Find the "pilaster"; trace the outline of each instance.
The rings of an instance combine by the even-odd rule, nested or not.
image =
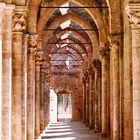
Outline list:
[[[110,109],[109,111],[108,107],[110,103],[108,99],[109,97],[109,87],[108,89],[109,85],[109,48],[107,46],[103,46],[105,47],[100,48],[99,52],[101,59],[102,65],[101,63],[102,69],[102,77],[101,75],[102,79],[102,97],[101,95],[102,99],[101,101],[102,107],[101,111],[102,116],[101,117],[102,127],[101,131],[102,130],[101,134],[104,138],[104,135],[106,138],[108,131],[108,126],[109,128],[108,124],[110,124],[107,122],[111,120],[108,120],[109,116],[109,113]]]
[[[49,83],[50,77],[49,70],[49,66],[46,65],[45,76],[45,112],[44,116],[45,122],[45,127],[47,127],[49,122],[49,113],[48,115],[49,109]]]
[[[89,126],[89,76],[88,69],[85,73],[86,81],[86,126]]]
[[[113,110],[112,115],[112,122],[113,120],[112,124],[113,130],[112,134],[113,140],[117,140],[120,139],[120,75],[119,70],[120,72],[119,67],[119,54],[121,43],[121,35],[119,34],[115,35],[111,34],[113,35],[110,35],[108,39],[110,44],[110,52],[112,57],[110,58],[112,63],[112,84],[114,84],[109,86],[112,86],[112,112]]]
[[[94,95],[93,90],[93,85],[94,87],[93,83],[94,79],[93,81],[93,73],[94,73],[92,64],[91,63],[88,69],[89,75],[89,128],[92,129],[94,128],[93,121],[93,93]]]
[[[36,56],[36,61],[35,59],[36,63],[36,69],[35,73],[36,73],[35,79],[36,83],[35,94],[36,92],[35,97],[35,133],[36,139],[40,134],[40,108],[41,110],[40,105],[40,99],[41,91],[40,93],[41,89],[41,69],[42,61],[43,57],[42,59],[43,52],[41,51],[37,51]]]
[[[23,46],[23,32],[24,32],[26,28],[26,24],[27,10],[24,10],[24,8],[16,7],[13,17],[13,28],[12,26],[13,35],[12,54],[12,127],[12,139],[17,140],[24,139],[24,135],[22,135],[26,133],[22,132],[22,123],[23,119],[22,104],[23,88],[24,84],[23,83]],[[14,132],[19,132],[17,133]]]
[[[101,71],[100,73],[101,69],[101,64],[99,60],[98,59],[94,59],[92,63],[95,74],[95,82],[94,80],[95,84],[95,93],[94,97],[95,107],[94,105],[95,109],[95,124],[94,131],[96,132],[100,132],[101,130],[101,73],[100,75]]]
[[[87,77],[83,76],[83,123],[87,122],[86,121],[86,78]]]
[[[40,111],[40,125],[41,131],[43,131],[45,127],[45,120],[44,122],[45,118],[44,116],[45,114],[44,115],[45,111],[44,109],[45,107],[44,108],[45,102],[45,71],[46,67],[43,61],[41,68],[41,87],[40,102],[40,108],[41,106]]]
[[[27,140],[33,140],[35,137],[35,59],[36,49],[37,45],[38,37],[37,35],[29,35],[28,44],[29,44],[28,49],[28,73],[27,77],[28,81],[27,90],[28,90],[27,93]]]
[[[2,56],[2,68],[1,66],[2,74],[2,93],[1,104],[2,108],[1,121],[1,139],[6,139],[11,140],[11,112],[12,88],[12,52],[12,20],[13,12],[15,8],[15,6],[13,5],[5,5],[5,7],[3,7],[4,8],[3,11],[2,11],[2,7],[1,8],[1,12],[2,12],[0,17],[2,23],[1,22],[0,26],[2,25],[2,33],[0,36],[2,36],[1,42],[0,42],[2,45],[1,44]],[[3,5],[4,6],[3,3],[1,6]]]
[[[5,6],[5,4],[4,3],[0,3],[0,16],[1,14],[0,19],[0,118],[3,118],[2,117],[2,40],[3,28],[2,30],[3,24],[3,20],[4,14],[3,13]],[[0,138],[1,140],[2,126],[1,123],[2,125],[1,121],[3,120],[0,119]]]
[[[22,58],[23,68],[22,66],[23,70],[23,87],[22,102],[22,139],[24,140],[28,139],[26,138],[27,136],[27,81],[28,83],[27,78],[27,61],[28,45],[28,40],[29,34],[24,34],[23,37],[23,60]]]
[[[140,81],[139,77],[140,73],[140,38],[139,40],[140,36],[140,2],[131,2],[133,3],[129,3],[126,7],[126,13],[128,14],[130,22],[130,24],[132,28],[132,65],[132,72],[133,78],[132,83],[133,87],[133,139],[136,140],[140,139],[140,114],[139,110],[140,104]],[[130,119],[129,117],[128,115],[128,119]]]

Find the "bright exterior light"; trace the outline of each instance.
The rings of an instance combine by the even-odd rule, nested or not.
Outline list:
[[[63,29],[70,26],[71,22],[70,20],[69,20],[65,22],[60,25],[62,29]]]
[[[68,36],[71,34],[67,33],[61,36],[61,38],[62,40],[68,38]]]
[[[60,11],[62,15],[68,14],[67,13],[69,9],[70,8],[59,8]],[[69,7],[69,3],[67,3],[61,6],[62,7]]]

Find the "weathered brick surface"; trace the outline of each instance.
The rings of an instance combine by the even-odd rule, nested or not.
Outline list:
[[[88,30],[84,32],[78,31],[73,29],[93,29],[90,23],[83,17],[75,13],[68,13],[59,17],[50,23],[48,27],[46,25],[49,20],[53,15],[57,8],[39,8],[46,1],[40,0],[0,0],[0,75],[0,105],[0,139],[9,140],[32,140],[40,134],[49,122],[49,87],[53,88],[57,94],[63,92],[72,94],[72,121],[83,121],[88,127],[96,132],[100,132],[101,136],[107,136],[114,140],[136,140],[140,139],[140,115],[139,111],[140,101],[139,91],[140,59],[139,41],[140,35],[140,0],[135,0],[131,1],[125,0],[107,0],[103,1],[99,0],[73,0],[77,5],[82,6],[95,7],[93,8],[84,8],[95,23],[98,30]],[[49,4],[45,3],[44,6],[61,6],[70,0],[52,0]],[[60,24],[69,20],[73,21],[73,26],[64,29],[75,28],[68,30],[60,30]],[[65,64],[69,58],[71,64],[78,64],[82,66],[74,66],[71,68]],[[56,44],[49,44],[50,42],[65,43],[65,46]],[[42,52],[42,59],[37,57],[38,52]],[[46,30],[46,28],[57,29],[55,32]],[[70,36],[64,39],[62,37],[70,32]],[[109,48],[110,54],[106,53],[106,48]],[[100,62],[100,67],[97,66],[97,61]],[[53,59],[58,60],[53,64]],[[90,42],[93,44],[81,44]],[[73,45],[69,45],[66,43],[73,43]],[[56,55],[51,54],[56,52]],[[106,8],[101,8],[103,6]]]

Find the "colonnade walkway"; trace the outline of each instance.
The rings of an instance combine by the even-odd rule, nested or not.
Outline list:
[[[106,138],[102,138],[98,135],[100,134],[96,134],[91,130],[83,124],[80,122],[57,122],[55,123],[50,123],[48,129],[47,127],[45,131],[44,129],[44,131],[41,135],[39,139],[42,140],[110,140]]]

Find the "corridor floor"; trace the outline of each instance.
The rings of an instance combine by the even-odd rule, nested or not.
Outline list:
[[[41,138],[39,139],[44,140],[108,140],[110,139],[104,138],[104,139],[99,136],[98,135],[93,133],[93,131],[89,130],[85,125],[79,122],[59,122],[55,123],[50,123],[49,127],[41,134]]]

